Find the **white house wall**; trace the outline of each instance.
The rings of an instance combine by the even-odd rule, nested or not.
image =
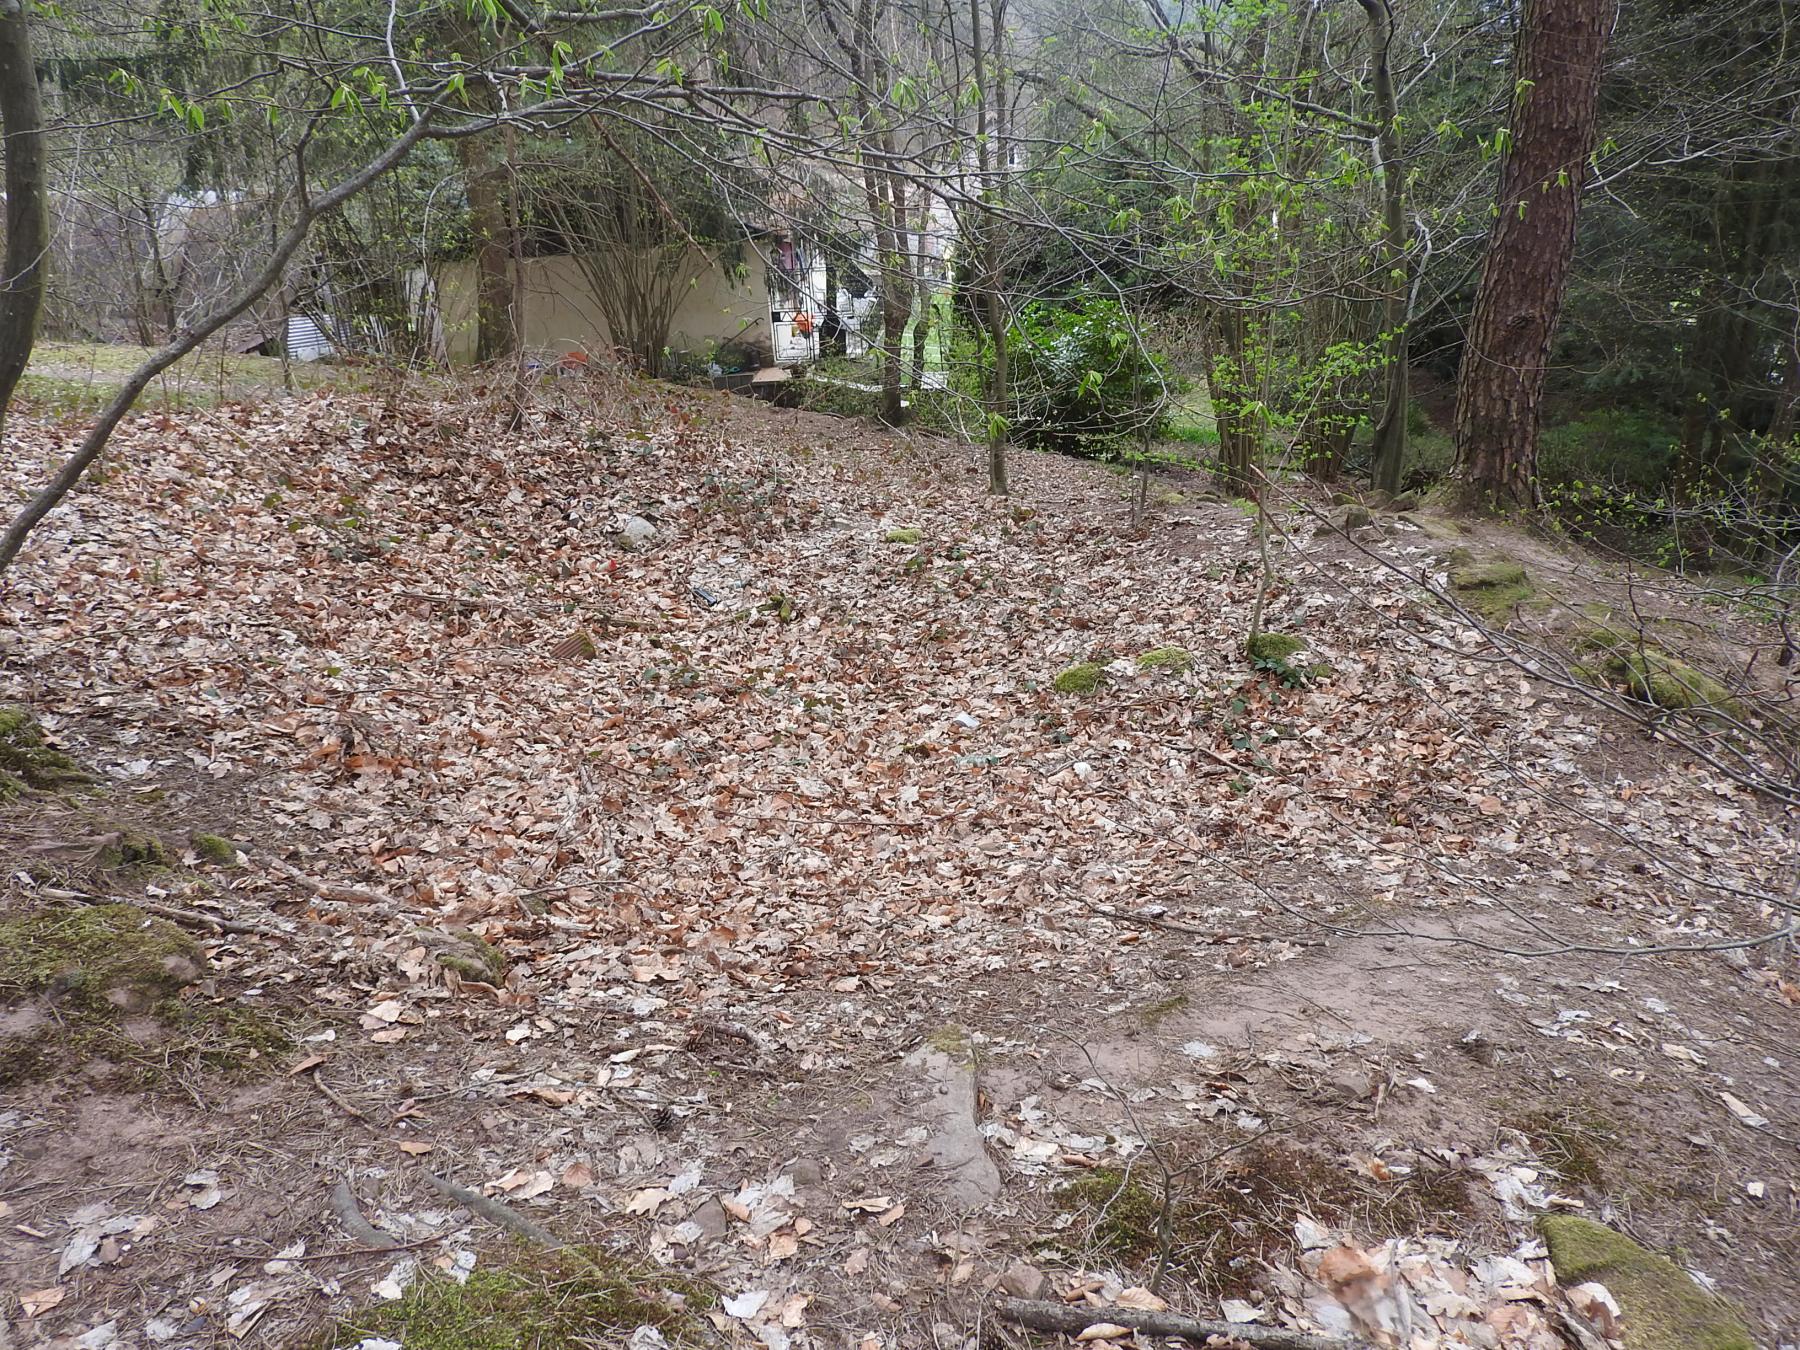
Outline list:
[[[700,351],[709,343],[746,341],[766,346],[770,343],[768,297],[764,262],[752,249],[745,249],[741,278],[704,259],[676,310],[668,343],[672,350]],[[524,319],[519,336],[525,349],[549,353],[604,352],[612,346],[608,326],[579,261],[565,254],[524,260]],[[445,353],[453,363],[473,360],[477,346],[474,262],[467,260],[445,264],[434,270]]]

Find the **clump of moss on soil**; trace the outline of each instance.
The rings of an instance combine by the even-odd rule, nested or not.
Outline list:
[[[13,705],[0,705],[0,801],[13,799],[27,789],[57,791],[84,786],[92,782],[92,777],[67,755],[48,746],[42,728],[26,709]]]
[[[1066,668],[1053,678],[1052,687],[1057,693],[1085,695],[1095,692],[1105,678],[1105,668],[1098,663],[1084,662]]]
[[[195,832],[189,835],[189,841],[194,851],[202,860],[215,865],[229,867],[236,866],[238,851],[236,845],[223,836],[202,832]]]
[[[1245,642],[1245,653],[1252,661],[1269,664],[1282,663],[1305,648],[1305,641],[1292,635],[1265,631],[1253,635]]]
[[[1567,1286],[1593,1281],[1604,1283],[1622,1308],[1621,1328],[1627,1350],[1754,1350],[1754,1341],[1734,1307],[1703,1290],[1673,1262],[1605,1226],[1571,1215],[1546,1215],[1537,1220],[1559,1282]]]
[[[1193,658],[1190,652],[1180,646],[1164,646],[1141,653],[1136,659],[1139,668],[1146,671],[1167,670],[1178,674],[1187,672],[1192,668]]]
[[[499,986],[507,972],[507,962],[503,953],[479,935],[466,929],[456,929],[445,935],[453,945],[438,945],[433,955],[438,964],[465,979]]]
[[[899,527],[887,530],[883,537],[883,543],[896,544],[915,545],[922,541],[923,535],[922,531],[915,527]]]
[[[1519,607],[1540,599],[1540,593],[1523,566],[1510,560],[1476,561],[1468,551],[1460,549],[1451,554],[1450,586],[1460,603],[1491,623],[1504,624]]]
[[[1616,686],[1633,697],[1671,711],[1686,711],[1742,719],[1744,707],[1720,681],[1674,656],[1646,638],[1600,623],[1576,636],[1575,648],[1596,658],[1574,668],[1577,673],[1591,682]]]
[[[1413,1232],[1438,1222],[1444,1231],[1458,1231],[1473,1209],[1464,1181],[1448,1169],[1377,1187],[1317,1155],[1266,1142],[1243,1150],[1199,1184],[1177,1177],[1174,1193],[1165,1207],[1162,1172],[1148,1159],[1132,1169],[1098,1168],[1064,1187],[1055,1196],[1060,1208],[1087,1219],[1089,1240],[1115,1260],[1154,1265],[1167,1249],[1167,1265],[1219,1297],[1244,1297],[1254,1290],[1263,1267],[1292,1250],[1294,1216],[1303,1213],[1324,1221],[1341,1221],[1377,1233]]]
[[[327,1342],[330,1347],[354,1346],[369,1336],[398,1341],[410,1350],[585,1350],[589,1346],[620,1344],[639,1326],[652,1326],[674,1346],[700,1345],[703,1332],[697,1315],[715,1301],[703,1287],[627,1266],[603,1251],[567,1249],[555,1252],[522,1254],[510,1264],[474,1271],[463,1284],[435,1277],[420,1280],[399,1302],[362,1312],[340,1323]]]
[[[204,951],[190,935],[174,925],[124,903],[29,913],[0,921],[0,1006],[20,1009],[10,1031],[0,1037],[0,1084],[21,1082],[76,1068],[94,1058],[143,1062],[147,1036],[156,1045],[155,1064],[186,1056],[215,1067],[232,1068],[286,1051],[293,1042],[271,1014],[245,1007],[196,1007],[182,1000],[182,990],[199,979],[205,968]]]
[[[106,835],[97,852],[94,863],[101,869],[107,871],[151,870],[168,867],[172,861],[167,847],[156,836],[125,826],[118,826]]]

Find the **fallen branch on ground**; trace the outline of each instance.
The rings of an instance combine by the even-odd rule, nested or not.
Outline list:
[[[330,1201],[332,1212],[346,1233],[366,1249],[392,1249],[400,1245],[397,1239],[370,1224],[362,1215],[347,1180],[340,1180],[331,1193]]]
[[[479,1216],[528,1240],[553,1250],[561,1249],[564,1245],[558,1238],[498,1201],[428,1172],[425,1179],[440,1193],[458,1202]]]
[[[323,882],[310,877],[282,859],[270,857],[262,860],[274,870],[325,899],[396,908],[396,903],[392,898],[377,892],[335,883]]]
[[[1077,1335],[1095,1324],[1110,1323],[1155,1336],[1188,1338],[1197,1344],[1204,1344],[1207,1337],[1233,1338],[1262,1350],[1368,1350],[1367,1343],[1285,1329],[1191,1317],[1175,1313],[1116,1307],[1073,1307],[1058,1303],[1008,1298],[1000,1301],[998,1311],[1003,1319],[1031,1329]]]
[[[282,930],[248,921],[232,919],[141,899],[123,899],[58,888],[45,887],[41,893],[52,899],[95,905],[125,904],[169,920],[181,926],[203,928],[218,932],[254,935],[277,939],[289,939],[292,935]]]
[[[315,1068],[309,1076],[311,1081],[320,1093],[346,1113],[356,1119],[366,1121],[366,1114],[347,1101],[324,1082]]]

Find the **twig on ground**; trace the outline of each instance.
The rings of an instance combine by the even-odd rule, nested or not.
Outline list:
[[[577,617],[601,627],[609,626],[654,632],[664,631],[660,625],[620,616],[609,611],[579,607],[571,612],[555,606],[524,605],[504,600],[410,591],[395,591],[390,594],[405,599],[460,608],[486,609],[544,617]]]
[[[561,1249],[564,1245],[561,1240],[500,1202],[461,1185],[427,1172],[426,1180],[443,1195],[456,1201],[477,1215],[528,1240],[553,1250]]]
[[[1077,1335],[1095,1324],[1110,1323],[1155,1336],[1186,1338],[1200,1345],[1209,1337],[1232,1338],[1263,1350],[1367,1350],[1368,1343],[1278,1328],[1191,1317],[1171,1312],[1156,1312],[1120,1307],[1073,1307],[1059,1303],[1007,1298],[999,1301],[998,1312],[1003,1319],[1031,1329]]]
[[[324,1082],[316,1067],[308,1077],[320,1093],[346,1113],[356,1119],[366,1122],[367,1118],[364,1112],[347,1101]]]
[[[347,1180],[339,1180],[331,1193],[330,1202],[333,1213],[346,1233],[366,1249],[375,1250],[391,1250],[401,1245],[397,1239],[370,1224],[362,1215]]]
[[[280,858],[268,857],[261,860],[269,867],[306,888],[322,898],[364,904],[373,904],[391,908],[398,907],[392,898],[378,892],[340,884],[318,881]]]
[[[293,935],[280,929],[243,920],[238,920],[140,899],[123,899],[58,888],[45,887],[41,893],[50,898],[87,904],[126,904],[167,919],[182,926],[207,928],[214,931],[261,936],[276,939],[290,939]]]

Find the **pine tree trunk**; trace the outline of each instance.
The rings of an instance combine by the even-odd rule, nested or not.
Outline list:
[[[1536,472],[1540,410],[1550,351],[1573,255],[1581,191],[1595,132],[1597,96],[1602,60],[1616,11],[1616,0],[1526,0],[1515,60],[1515,87],[1508,148],[1502,163],[1497,207],[1459,377],[1455,421],[1455,476],[1468,506],[1536,506],[1538,499]]]
[[[0,278],[0,426],[35,344],[44,295],[49,234],[42,110],[24,0],[0,0],[0,130],[4,136],[5,247]]]

